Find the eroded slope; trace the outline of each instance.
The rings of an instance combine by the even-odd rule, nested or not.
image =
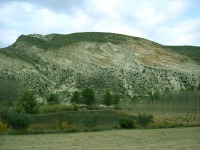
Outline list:
[[[44,36],[42,35],[36,35],[20,36],[14,44],[0,51],[0,78],[11,78],[15,80],[23,82],[27,86],[35,90],[40,97],[44,97],[51,92],[59,93],[63,100],[68,100],[72,91],[80,90],[85,86],[90,86],[96,91],[99,99],[101,99],[101,93],[108,89],[112,92],[127,96],[132,96],[135,94],[145,95],[159,91],[187,89],[194,89],[199,85],[200,69],[198,63],[183,55],[174,53],[164,46],[144,39],[122,35],[105,33],[75,33],[77,34],[63,35],[52,34]]]

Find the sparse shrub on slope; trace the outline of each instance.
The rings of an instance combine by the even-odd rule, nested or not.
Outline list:
[[[19,95],[20,88],[21,88],[19,83],[15,81],[7,79],[0,79],[0,102],[4,101],[12,103],[13,101],[17,100],[17,99]]]

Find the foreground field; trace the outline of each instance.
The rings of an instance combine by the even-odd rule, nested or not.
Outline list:
[[[178,149],[195,150],[199,150],[200,146],[200,127],[192,127],[190,128],[182,128],[160,129],[148,129],[126,130],[118,130],[98,132],[78,133],[64,134],[52,134],[30,135],[0,135],[0,149],[5,150],[18,150],[39,149],[46,150],[55,149],[59,150],[70,149],[82,149],[80,150],[86,149],[86,150],[90,149],[94,150],[99,149],[117,149],[121,150],[121,149],[125,150],[136,149],[151,149],[158,150],[163,149],[168,150],[168,149],[172,150]]]

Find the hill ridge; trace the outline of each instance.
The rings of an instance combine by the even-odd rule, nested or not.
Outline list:
[[[85,86],[89,86],[95,89],[97,95],[99,95],[99,99],[101,99],[102,94],[106,89],[110,89],[112,93],[118,93],[123,96],[128,97],[136,94],[141,95],[148,95],[149,93],[162,92],[167,91],[165,90],[175,91],[183,89],[187,90],[196,88],[200,82],[200,68],[199,64],[188,57],[174,52],[170,47],[162,45],[146,39],[111,33],[101,33],[97,32],[91,33],[77,33],[65,35],[56,34],[42,35],[36,34],[26,35],[22,35],[17,39],[15,43],[8,47],[4,48],[0,51],[0,78],[5,79],[11,79],[22,82],[22,83],[35,91],[38,95],[38,97],[43,98],[48,94],[53,92],[58,93],[63,100],[69,100],[70,96],[73,91],[79,91]]]

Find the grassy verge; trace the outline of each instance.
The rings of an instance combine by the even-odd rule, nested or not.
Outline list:
[[[6,125],[2,123],[0,125],[0,134],[30,134],[63,133],[89,132],[91,132],[120,129],[119,120],[122,118],[129,118],[136,119],[135,122],[136,124],[134,128],[145,128],[149,129],[162,128],[174,128],[183,127],[200,126],[200,114],[173,113],[163,113],[155,112],[150,114],[154,116],[154,122],[149,123],[148,125],[144,127],[138,124],[137,123],[137,116],[141,113],[137,113],[133,111],[113,110],[111,108],[100,110],[102,109],[96,110],[89,110],[85,109],[85,107],[75,111],[72,105],[50,105],[48,106],[40,106],[40,114],[31,114],[32,121],[30,127],[25,131],[14,131],[6,128]]]

